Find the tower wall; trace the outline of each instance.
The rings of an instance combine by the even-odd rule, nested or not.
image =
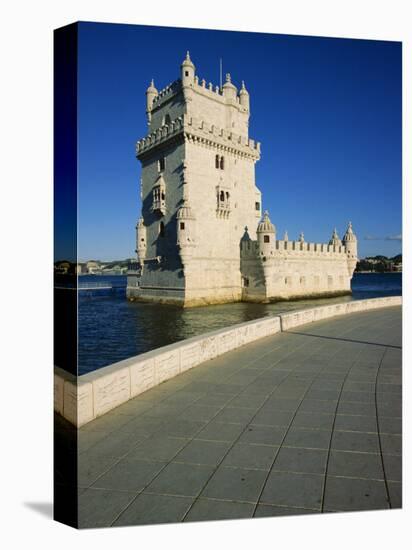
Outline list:
[[[351,292],[350,284],[352,273],[348,271],[348,259],[345,246],[336,246],[320,243],[312,243],[276,240],[270,256],[262,256],[257,241],[252,241],[242,244],[241,261],[243,280],[242,299],[248,301],[266,301],[287,300],[299,298],[323,297],[343,295]]]
[[[142,158],[141,190],[142,214],[146,230],[146,254],[138,287],[128,289],[128,298],[168,303],[183,304],[185,283],[177,243],[176,212],[183,200],[182,179],[182,159],[184,155],[185,148],[183,140],[179,142],[173,142],[153,149]],[[160,176],[164,182],[165,206],[164,213],[153,209],[154,203],[153,191]],[[164,169],[160,172],[159,165],[160,159],[165,159]]]
[[[254,160],[244,159],[212,146],[206,146],[200,142],[187,141],[185,148],[185,159],[187,166],[188,190],[191,206],[196,213],[198,228],[195,248],[190,269],[186,275],[186,294],[188,304],[235,301],[241,299],[241,283],[239,247],[245,224],[255,229],[261,212],[256,209],[255,203],[260,201],[260,194],[255,186],[254,175]],[[216,155],[224,157],[224,170],[216,168]],[[226,201],[218,200],[223,192]]]

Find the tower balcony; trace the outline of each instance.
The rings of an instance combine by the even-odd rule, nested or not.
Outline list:
[[[151,207],[151,211],[154,212],[160,213],[161,215],[165,215],[166,211],[166,201],[161,199],[153,199],[153,202]]]
[[[218,203],[216,213],[217,213],[217,217],[222,218],[228,218],[231,212],[231,206],[229,201],[224,201],[226,202],[220,202]]]

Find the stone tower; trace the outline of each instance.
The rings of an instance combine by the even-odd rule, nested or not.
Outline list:
[[[180,78],[159,92],[152,81],[146,92],[146,109],[149,134],[137,143],[136,153],[142,167],[141,184],[142,215],[137,225],[136,249],[140,266],[140,277],[129,275],[127,292],[130,299],[161,302],[187,306],[238,301],[242,296],[242,283],[240,269],[240,242],[246,225],[251,229],[251,239],[256,238],[256,227],[261,215],[261,195],[255,184],[255,163],[260,159],[260,145],[249,138],[250,97],[243,82],[239,92],[228,73],[222,89],[197,77],[195,67],[188,52],[181,66]]]

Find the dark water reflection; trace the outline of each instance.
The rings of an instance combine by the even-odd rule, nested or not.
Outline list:
[[[83,374],[115,362],[150,350],[222,327],[255,319],[276,313],[311,307],[322,304],[393,295],[400,295],[402,291],[402,274],[355,274],[352,286],[353,296],[314,300],[304,300],[266,304],[239,303],[184,309],[172,306],[166,306],[129,302],[125,299],[125,277],[82,277],[80,282],[111,281],[117,288],[112,291],[84,291],[79,293],[79,309],[78,313],[79,343],[78,353],[79,374]]]

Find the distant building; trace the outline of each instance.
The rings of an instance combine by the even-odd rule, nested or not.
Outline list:
[[[61,275],[65,275],[70,273],[71,272],[72,264],[68,261],[66,261],[62,260],[64,261],[59,261],[54,264],[54,269],[57,274]]]
[[[101,266],[100,262],[94,261],[88,261],[86,264],[86,272],[90,274],[96,274],[101,272]]]
[[[308,243],[302,232],[297,241],[289,241],[287,234],[280,240],[267,212],[262,216],[262,198],[255,182],[255,164],[260,158],[260,144],[249,137],[250,96],[243,82],[239,91],[228,73],[222,89],[195,75],[195,67],[188,53],[181,67],[181,77],[159,92],[152,81],[146,92],[146,108],[149,131],[146,137],[137,142],[136,154],[142,165],[141,188],[142,214],[136,226],[136,251],[140,270],[129,271],[127,293],[129,299],[192,306],[245,300],[257,302],[311,296],[330,296],[350,293],[350,283],[357,261],[357,240],[350,223],[341,242],[335,229],[329,243]]]

